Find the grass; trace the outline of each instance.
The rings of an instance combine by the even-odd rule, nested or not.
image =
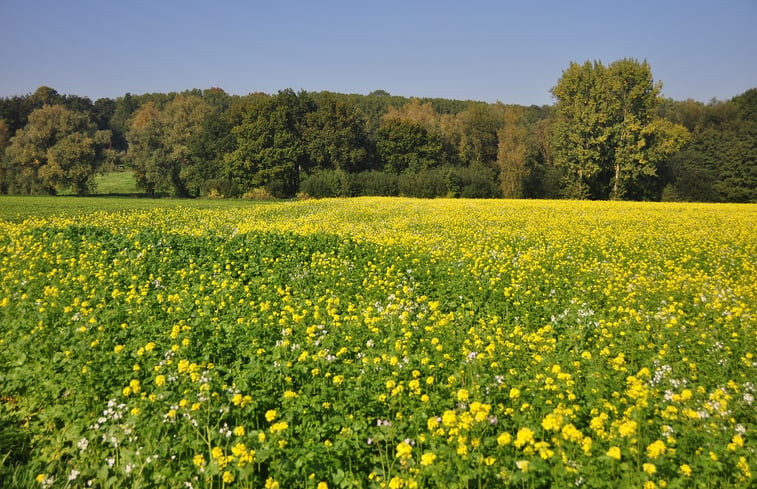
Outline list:
[[[106,196],[78,197],[72,196],[0,196],[0,220],[18,222],[33,217],[49,217],[57,215],[77,215],[88,214],[100,211],[114,212],[118,211],[184,207],[198,209],[219,209],[251,207],[266,204],[266,202],[237,199],[174,199],[166,198],[160,199],[119,196],[120,197]]]
[[[134,173],[130,171],[111,171],[95,177],[95,183],[96,185],[95,194],[100,195],[116,195],[139,194]]]

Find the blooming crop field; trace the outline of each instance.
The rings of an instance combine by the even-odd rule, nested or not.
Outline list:
[[[359,198],[206,209],[182,208],[83,213],[0,222],[0,480],[3,487],[313,488],[382,487],[669,488],[754,487],[756,422],[757,216],[756,206],[588,202],[426,200]]]

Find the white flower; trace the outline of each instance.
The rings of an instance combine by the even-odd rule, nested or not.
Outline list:
[[[81,472],[75,469],[72,469],[70,475],[69,473],[68,480],[71,481],[76,480],[78,477],[80,473]]]
[[[83,452],[84,451],[88,448],[89,442],[87,438],[81,438],[77,444],[78,449]]]

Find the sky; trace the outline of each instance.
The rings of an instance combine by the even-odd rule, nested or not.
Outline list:
[[[207,1],[181,0],[0,0],[0,97],[29,94],[44,84],[62,93],[97,98],[201,88],[219,87],[231,94],[243,95],[253,92],[275,93],[282,89],[367,94],[380,88],[394,95],[459,99],[527,105],[554,104],[550,90],[571,62],[598,61],[608,64],[623,57],[649,61],[654,78],[663,84],[662,96],[678,100],[727,100],[757,85],[757,0],[614,0],[592,1],[550,0],[495,1],[355,0]]]

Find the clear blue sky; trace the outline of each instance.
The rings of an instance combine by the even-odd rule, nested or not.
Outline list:
[[[554,103],[549,91],[571,61],[600,60],[606,64],[626,56],[650,62],[655,79],[663,82],[663,95],[678,100],[728,99],[757,86],[757,0],[632,0],[412,1],[311,0],[303,1],[230,1],[0,0],[0,96],[24,95],[45,84],[62,93],[98,98],[216,86],[238,95],[258,91],[273,93],[284,88],[366,94],[379,88],[396,95],[468,99],[529,105]]]

